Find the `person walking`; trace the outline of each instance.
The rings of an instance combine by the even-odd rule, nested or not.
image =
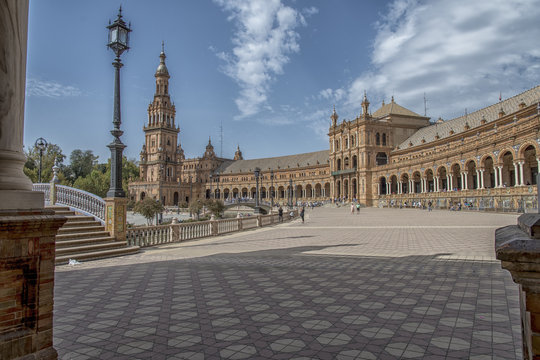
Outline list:
[[[432,203],[430,200],[428,203],[428,212],[431,212],[432,210]]]
[[[278,220],[281,224],[283,221],[283,208],[280,206],[278,210]]]
[[[355,207],[353,203],[351,203],[351,209],[350,207],[351,213],[352,214],[354,215],[355,209]]]
[[[305,209],[305,207],[302,207],[300,214],[301,220],[302,218],[302,223],[304,223]]]
[[[360,205],[358,202],[356,205],[357,214],[361,213],[360,212]]]

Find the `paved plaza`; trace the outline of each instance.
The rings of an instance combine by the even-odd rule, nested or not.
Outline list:
[[[308,209],[304,225],[299,221],[241,233],[152,248],[131,256],[57,267],[54,312],[54,345],[61,359],[356,359],[521,359],[521,338],[517,286],[494,258],[494,234],[495,228],[516,223],[517,215],[402,209],[362,209],[359,215],[350,215],[348,207]]]

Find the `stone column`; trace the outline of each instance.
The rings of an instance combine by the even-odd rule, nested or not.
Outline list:
[[[476,189],[477,189],[481,188],[480,183],[481,185],[480,180],[481,182],[480,177],[480,170],[478,169],[476,169],[476,173],[477,183]]]
[[[0,0],[0,192],[0,283],[2,303],[0,307],[0,358],[5,360],[18,358],[52,360],[58,357],[53,345],[53,296],[54,280],[55,236],[59,227],[66,221],[65,217],[54,215],[54,211],[44,209],[44,194],[40,192],[32,192],[32,183],[23,173],[25,158],[23,151],[24,107],[27,42],[28,12],[29,0]]]
[[[521,161],[517,164],[519,164],[520,182],[519,186],[524,186],[524,180],[523,169],[524,161]]]
[[[499,174],[498,167],[494,167],[494,180],[495,182],[494,187],[497,188],[499,187]]]
[[[523,359],[540,359],[540,214],[523,214],[518,219],[518,225],[504,227],[496,230],[495,239],[496,258],[500,260],[502,267],[510,272],[515,283],[519,284],[520,306],[522,333]]]
[[[468,173],[467,171],[463,171],[462,174],[462,190],[468,190]]]
[[[514,182],[515,185],[513,186],[518,186],[519,184],[519,176],[518,163],[514,162],[514,173],[515,177]]]
[[[503,166],[499,166],[498,168],[499,176],[499,187],[503,187],[504,184],[503,179],[503,173],[502,175]]]
[[[380,189],[380,183],[377,183],[377,193],[380,197],[381,194]]]
[[[480,188],[483,189],[485,188],[484,179],[484,174],[485,170],[483,169],[479,170],[480,172],[480,179],[479,177]]]

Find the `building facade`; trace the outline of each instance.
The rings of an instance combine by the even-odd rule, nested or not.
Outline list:
[[[175,108],[168,91],[170,77],[162,50],[156,74],[156,89],[152,103],[148,106],[148,121],[144,127],[145,141],[140,156],[140,180],[129,183],[129,195],[132,200],[141,200],[149,195],[169,206],[198,199],[215,198],[226,200],[255,197],[256,189],[255,169],[260,168],[260,197],[264,200],[285,204],[289,198],[304,202],[326,200],[358,201],[365,206],[406,206],[431,203],[443,208],[459,203],[477,207],[514,209],[536,206],[536,178],[539,166],[540,119],[539,115],[540,87],[536,87],[513,97],[461,117],[445,121],[440,119],[433,123],[429,119],[399,105],[393,98],[372,113],[366,93],[361,104],[361,115],[352,120],[340,122],[335,107],[330,117],[329,149],[316,152],[278,157],[244,160],[239,146],[233,159],[216,157],[210,138],[202,157],[186,159],[178,139],[179,128],[175,118]]]

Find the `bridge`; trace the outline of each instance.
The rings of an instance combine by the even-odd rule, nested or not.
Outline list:
[[[225,206],[225,210],[231,210],[238,206],[243,206],[255,209],[256,203],[255,205],[255,200],[251,199],[247,199],[249,200],[226,201],[224,203]],[[261,213],[265,214],[269,213],[271,209],[271,205],[270,203],[265,201],[262,201],[258,203],[261,210]]]

